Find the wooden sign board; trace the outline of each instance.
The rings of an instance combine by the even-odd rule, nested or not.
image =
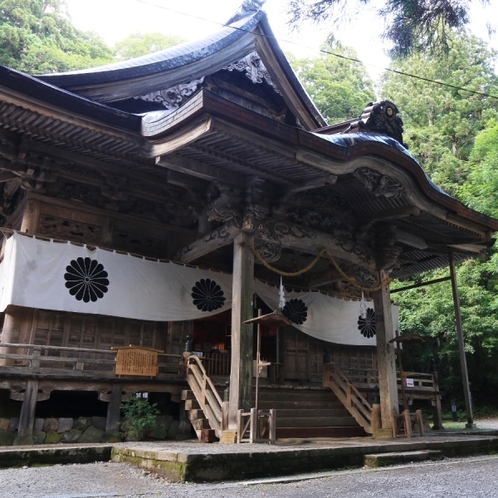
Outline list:
[[[143,376],[153,377],[157,376],[158,354],[164,351],[131,345],[127,347],[112,348],[117,350],[115,370],[115,375]]]

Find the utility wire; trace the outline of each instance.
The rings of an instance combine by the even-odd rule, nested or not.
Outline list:
[[[277,37],[258,34],[258,36],[306,49],[316,51],[323,54],[332,56],[371,67],[414,79],[425,82],[469,93],[469,94],[482,96],[488,98],[498,99],[498,95],[494,95],[489,93],[470,89],[428,78],[394,69],[384,67],[332,52],[324,49],[307,46],[290,40],[278,39]],[[161,9],[195,19],[210,23],[222,27],[227,27],[221,22],[190,14],[162,5],[157,4],[146,0],[135,0],[136,2]],[[238,30],[244,32],[250,32],[242,28],[230,27],[234,30]]]

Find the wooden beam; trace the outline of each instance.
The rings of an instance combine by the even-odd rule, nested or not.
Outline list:
[[[232,243],[234,239],[234,235],[238,234],[240,230],[235,228],[232,224],[228,223],[203,236],[191,244],[181,249],[175,259],[183,263],[189,263],[201,257],[211,253],[222,247],[223,247]]]
[[[253,223],[249,222],[244,225],[252,228],[255,237],[271,244],[278,244],[284,248],[315,256],[324,248],[329,249],[333,256],[359,266],[375,269],[375,256],[371,250],[362,244],[351,239],[341,239],[329,234],[288,222],[271,219],[263,222]],[[228,245],[243,228],[237,228],[233,223],[227,223],[185,247],[179,253],[175,259],[183,263],[189,263],[224,246]]]
[[[338,176],[330,174],[323,177],[317,180],[310,181],[301,185],[296,186],[292,188],[287,188],[286,193],[296,194],[297,193],[323,187],[329,185],[334,185],[337,181]]]
[[[375,269],[375,254],[365,245],[350,238],[341,238],[310,228],[286,222],[287,221],[269,220],[258,224],[255,237],[269,243],[282,245],[280,247],[299,251],[316,256],[322,249],[327,248],[333,255],[333,256],[353,264],[365,267]]]
[[[218,180],[223,182],[241,187],[245,186],[247,182],[246,178],[240,174],[236,174],[227,169],[209,165],[196,160],[184,157],[174,154],[159,156],[156,161],[157,165],[189,176],[207,181],[211,181]]]

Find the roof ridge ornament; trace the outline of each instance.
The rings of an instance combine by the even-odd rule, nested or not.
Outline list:
[[[244,0],[242,4],[234,14],[224,25],[229,25],[250,14],[260,11],[266,0]]]
[[[408,147],[403,143],[403,121],[399,115],[399,111],[396,105],[392,102],[388,100],[384,100],[379,102],[373,102],[369,103],[362,113],[358,121],[358,126],[361,130],[385,133],[393,138],[406,148]]]

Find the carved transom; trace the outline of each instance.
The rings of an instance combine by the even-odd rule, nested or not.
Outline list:
[[[230,72],[235,70],[241,72],[245,72],[247,78],[249,78],[254,84],[261,83],[264,81],[272,87],[276,93],[281,94],[281,93],[268,72],[257,52],[252,52],[252,53],[241,59],[223,68]]]
[[[204,76],[184,84],[180,84],[166,89],[135,97],[133,98],[160,104],[168,110],[172,112],[181,107],[200,87],[204,80]]]
[[[313,227],[328,232],[332,232],[338,228],[348,229],[355,225],[355,217],[344,198],[327,188],[320,188],[294,194],[286,197],[283,202],[282,206],[290,220],[305,226]]]

